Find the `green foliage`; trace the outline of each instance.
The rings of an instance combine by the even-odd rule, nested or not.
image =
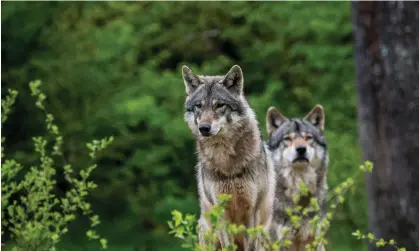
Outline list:
[[[202,250],[211,251],[216,250],[217,235],[226,228],[229,237],[245,232],[252,238],[259,238],[266,250],[280,250],[291,245],[291,240],[286,238],[286,233],[292,230],[284,227],[282,234],[285,238],[275,241],[272,240],[268,233],[265,232],[262,226],[257,226],[253,228],[248,228],[242,225],[239,226],[222,220],[227,203],[231,200],[232,196],[228,194],[219,194],[219,202],[210,209],[205,216],[213,228],[207,230],[204,235],[205,245],[199,244],[198,237],[199,227],[196,221],[195,215],[187,214],[184,217],[182,213],[177,210],[172,210],[172,221],[167,222],[171,230],[170,233],[176,237],[182,239],[185,243],[181,246],[192,250]],[[311,227],[311,235],[315,236],[314,241],[306,246],[307,251],[316,251],[319,245],[328,245],[326,235],[329,230],[335,212],[338,205],[344,203],[344,196],[349,189],[355,184],[354,180],[356,180],[361,173],[371,173],[373,169],[373,164],[367,160],[364,165],[361,165],[357,173],[337,186],[329,193],[328,203],[328,210],[324,213],[325,217],[319,217],[319,212],[320,208],[316,198],[311,198],[310,203],[307,207],[297,206],[293,208],[287,208],[286,212],[292,223],[292,227],[296,230],[300,228],[304,216],[308,216],[311,211],[315,216],[308,221]],[[382,238],[378,240],[373,234],[364,235],[358,230],[351,235],[356,236],[358,240],[367,239],[371,242],[375,242],[378,247],[389,245],[396,247],[398,251],[406,249],[397,247],[395,240],[386,241]],[[309,191],[306,184],[303,181],[300,185],[299,194],[293,198],[295,205],[299,205],[300,196],[307,196]],[[237,249],[235,243],[222,248],[222,250],[229,250],[233,251]]]
[[[257,115],[263,132],[267,107],[275,104],[286,116],[303,116],[316,103],[322,104],[326,113],[326,133],[331,158],[328,179],[329,186],[334,187],[342,180],[355,172],[360,159],[356,136],[356,109],[352,32],[349,2],[320,3],[310,2],[119,2],[22,2],[11,1],[2,3],[2,92],[6,93],[9,88],[19,91],[20,95],[13,108],[14,115],[2,129],[2,135],[7,138],[4,154],[24,166],[36,165],[40,154],[32,150],[32,135],[38,135],[55,144],[55,135],[44,131],[45,114],[38,113],[36,106],[28,106],[32,97],[27,91],[27,84],[31,79],[42,78],[42,90],[48,98],[40,102],[54,115],[53,120],[65,142],[60,147],[64,157],[72,163],[73,173],[78,173],[85,168],[91,157],[85,152],[85,142],[108,135],[114,135],[114,142],[96,158],[101,170],[90,173],[90,177],[100,188],[91,191],[90,201],[102,219],[99,228],[109,239],[109,249],[122,250],[174,250],[175,242],[167,233],[166,221],[174,208],[195,215],[199,210],[196,193],[195,166],[196,161],[194,140],[183,118],[185,92],[181,77],[181,65],[186,64],[195,72],[205,74],[223,74],[234,64],[239,64],[244,72],[246,94]],[[337,209],[331,229],[329,243],[338,250],[361,250],[364,246],[346,234],[356,228],[366,232],[366,200],[362,176],[357,186],[352,188],[345,198],[346,202]],[[64,240],[63,248],[81,250],[89,248],[83,245],[85,237],[83,223],[76,220],[70,227],[76,228]],[[68,182],[59,175],[57,182],[58,187]],[[56,173],[63,173],[65,165],[56,165]]]
[[[1,118],[2,123],[4,123],[7,119],[10,112],[11,106],[13,105],[18,94],[19,93],[15,90],[9,89],[8,92],[8,94],[4,100],[2,100],[1,105],[2,120]]]
[[[90,218],[90,228],[87,232],[88,239],[100,239],[101,248],[105,249],[107,241],[95,232],[95,228],[100,222],[98,215],[94,213],[87,198],[93,188],[97,187],[96,183],[90,180],[91,172],[96,168],[96,164],[89,164],[85,169],[81,169],[78,175],[74,175],[74,170],[70,164],[64,164],[64,175],[70,187],[63,196],[58,195],[55,190],[57,183],[57,167],[61,165],[54,157],[58,156],[62,157],[62,151],[63,139],[57,125],[53,123],[54,119],[53,115],[48,113],[44,105],[46,95],[39,89],[41,82],[37,80],[29,83],[31,95],[37,98],[35,105],[46,114],[46,130],[54,140],[51,151],[49,149],[51,142],[41,136],[33,137],[34,151],[39,157],[39,163],[28,168],[13,159],[2,154],[1,177],[2,182],[1,191],[2,236],[5,230],[14,239],[13,250],[56,250],[56,246],[63,235],[67,233],[69,224],[74,221],[80,212]],[[16,90],[9,90],[9,94],[2,102],[2,126],[5,121],[18,94]],[[104,149],[114,139],[110,137],[87,144],[90,151],[90,156],[93,161],[96,154]],[[3,143],[6,138],[1,138]]]
[[[356,237],[359,240],[368,240],[369,243],[373,243],[378,247],[390,246],[394,247],[397,251],[405,251],[407,250],[403,247],[399,247],[399,245],[393,240],[395,239],[391,239],[387,241],[382,238],[377,238],[371,233],[366,234],[362,234],[360,230],[357,230],[351,234]]]
[[[217,234],[224,230],[230,237],[243,233],[247,233],[250,237],[254,239],[258,238],[264,247],[270,250],[274,247],[278,246],[278,243],[271,243],[270,238],[264,231],[263,227],[259,226],[252,228],[247,228],[243,225],[232,224],[224,220],[223,221],[224,210],[232,197],[228,194],[220,194],[218,197],[219,203],[213,206],[212,208],[205,216],[213,227],[207,230],[203,233],[205,241],[205,244],[200,244],[198,240],[198,234],[197,234],[199,227],[197,224],[195,215],[187,214],[185,216],[180,212],[176,210],[172,210],[172,221],[168,221],[168,224],[171,230],[170,233],[176,237],[181,239],[185,242],[182,247],[192,250],[207,251],[211,251],[216,249]],[[232,243],[221,249],[224,251],[233,251],[237,249],[237,246],[233,243]]]

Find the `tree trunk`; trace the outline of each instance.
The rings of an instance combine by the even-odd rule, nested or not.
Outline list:
[[[409,251],[419,251],[419,2],[352,2],[353,32],[355,40],[355,56],[357,85],[359,133],[362,155],[364,160],[371,160],[374,164],[374,170],[372,174],[367,175],[367,184],[369,215],[369,229],[377,238],[392,239]],[[394,250],[396,249],[387,247],[379,250]],[[378,250],[375,246],[371,245],[370,250]]]

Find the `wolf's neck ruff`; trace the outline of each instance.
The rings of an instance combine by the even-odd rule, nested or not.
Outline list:
[[[228,134],[219,135],[208,138],[199,138],[198,136],[197,143],[198,151],[200,160],[203,162],[205,168],[209,170],[214,171],[216,176],[234,177],[241,174],[246,168],[251,166],[252,162],[262,154],[262,142],[260,133],[257,127],[257,122],[254,118],[250,117],[247,120],[242,122],[235,130]]]
[[[300,193],[300,183],[302,182],[306,185],[308,189],[311,194],[317,194],[317,177],[316,170],[312,166],[308,166],[303,169],[305,170],[297,170],[290,166],[279,169],[281,170],[278,173],[278,181],[282,182],[285,186],[286,190],[284,191],[286,196],[292,199]]]

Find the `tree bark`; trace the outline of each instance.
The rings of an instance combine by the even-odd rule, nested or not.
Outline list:
[[[409,251],[419,251],[419,31],[419,2],[392,2],[382,1],[370,2],[360,1],[352,3],[352,11],[353,31],[355,42],[355,57],[358,103],[357,107],[360,142],[363,160],[371,160],[374,164],[374,172],[366,176],[368,198],[369,216],[369,229],[377,238],[392,239]],[[386,247],[379,250],[394,250],[394,248]],[[375,246],[371,245],[369,250],[378,250]]]

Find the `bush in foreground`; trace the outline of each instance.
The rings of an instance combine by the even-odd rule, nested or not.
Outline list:
[[[261,226],[253,228],[247,228],[242,225],[238,226],[221,220],[221,218],[224,213],[224,209],[232,196],[224,193],[219,196],[219,204],[215,205],[209,213],[205,216],[210,221],[213,228],[208,230],[204,236],[206,244],[201,246],[198,241],[198,227],[195,215],[188,214],[184,215],[177,210],[172,211],[172,220],[167,223],[171,229],[170,233],[176,237],[183,240],[182,247],[192,250],[207,251],[215,250],[217,235],[222,229],[226,229],[230,237],[240,233],[247,233],[252,239],[258,238],[266,250],[280,250],[291,245],[291,241],[286,239],[278,241],[272,241],[269,235],[265,232]],[[312,244],[306,246],[307,251],[316,251],[319,244],[322,243],[326,246],[328,242],[326,237],[336,209],[339,204],[343,204],[345,200],[344,196],[349,189],[353,186],[358,175],[367,172],[371,173],[373,169],[373,163],[366,161],[364,165],[361,165],[357,173],[334,188],[328,195],[328,208],[325,217],[320,218],[316,216],[310,220],[312,235],[318,229],[320,233],[315,238]],[[287,213],[292,223],[294,228],[298,228],[304,215],[320,210],[318,203],[316,198],[312,198],[308,207],[304,208],[300,206],[288,209]],[[385,240],[381,238],[376,238],[372,233],[362,234],[359,229],[351,234],[361,240],[367,240],[379,247],[387,245],[393,246],[399,251],[406,251],[404,247],[399,247],[394,240]],[[301,196],[308,196],[308,190],[305,184],[301,182],[300,187],[300,195],[294,198],[297,205]],[[237,247],[234,243],[222,249],[224,251],[235,251]],[[284,229],[284,234],[291,229]]]
[[[95,183],[89,180],[91,173],[97,166],[94,162],[95,156],[109,144],[114,139],[111,137],[86,143],[89,150],[90,162],[76,174],[71,165],[67,163],[61,149],[64,142],[58,127],[54,122],[54,116],[48,113],[44,105],[46,96],[39,88],[42,82],[34,81],[29,84],[31,93],[36,99],[35,105],[45,114],[45,123],[48,137],[33,137],[34,150],[39,158],[39,163],[30,167],[25,167],[15,160],[4,155],[3,145],[6,139],[2,138],[1,156],[2,160],[1,171],[1,191],[2,237],[7,234],[11,241],[11,245],[6,246],[14,250],[29,250],[33,251],[48,250],[56,250],[56,246],[62,236],[68,232],[68,225],[82,214],[90,219],[90,227],[85,234],[90,239],[99,240],[102,250],[107,248],[107,240],[101,237],[94,229],[100,222],[99,216],[94,213],[87,199],[91,190],[97,187]],[[5,123],[18,94],[16,90],[9,89],[8,94],[2,101],[2,125]],[[63,195],[59,195],[56,189],[58,170],[62,171],[65,179],[69,186]]]

